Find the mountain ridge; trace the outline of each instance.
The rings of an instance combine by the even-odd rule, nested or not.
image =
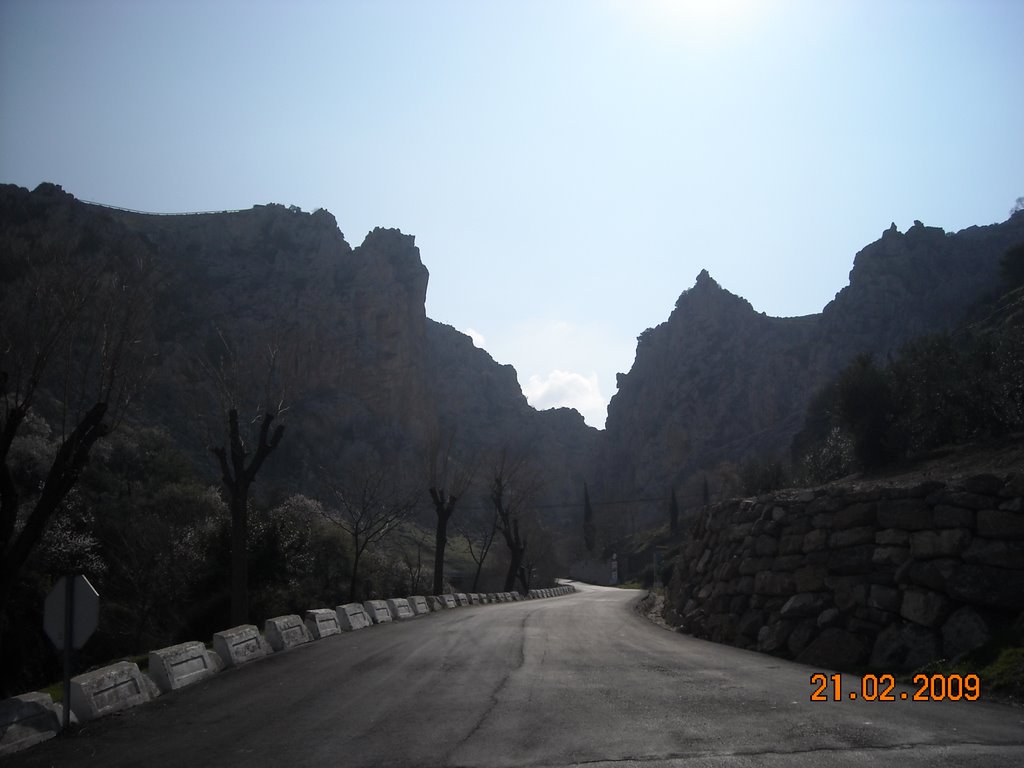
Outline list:
[[[669,489],[693,483],[693,474],[758,456],[786,457],[793,434],[798,430],[810,398],[855,355],[865,353],[884,358],[921,335],[952,329],[973,304],[997,290],[999,258],[1011,247],[1024,241],[1024,215],[1017,213],[1004,223],[969,227],[953,234],[917,222],[904,234],[892,226],[856,254],[849,282],[818,314],[779,318],[756,312],[750,302],[722,288],[705,268],[691,287],[682,292],[667,320],[639,335],[635,361],[629,372],[617,376],[618,392],[611,398],[593,494],[616,498],[667,497]],[[648,507],[632,514],[654,520],[663,512]]]
[[[505,449],[534,454],[552,477],[544,502],[563,508],[554,515],[570,526],[579,509],[581,484],[587,479],[595,502],[664,496],[704,472],[754,456],[784,454],[801,423],[810,397],[856,353],[887,356],[918,335],[950,328],[978,299],[995,290],[1000,254],[1024,240],[1024,213],[999,224],[969,227],[953,234],[917,222],[903,234],[893,225],[855,255],[849,281],[818,314],[777,318],[755,310],[749,301],[724,289],[705,268],[679,296],[666,320],[640,334],[631,371],[618,375],[604,431],[587,426],[578,412],[570,409],[537,410],[528,403],[512,366],[500,364],[457,329],[426,317],[425,300],[430,276],[412,236],[395,229],[373,228],[358,246],[349,245],[331,213],[269,204],[238,211],[172,215],[146,214],[79,201],[56,185],[42,184],[33,193],[10,184],[0,188],[0,240],[12,254],[61,243],[77,252],[132,248],[155,257],[162,283],[156,333],[162,348],[147,415],[174,431],[178,418],[168,415],[190,398],[182,391],[202,389],[193,360],[228,336],[250,346],[271,332],[288,340],[301,371],[293,405],[301,435],[268,472],[309,480],[316,468],[370,451],[404,464],[420,462],[428,444],[455,433],[460,452],[481,461]],[[649,506],[618,517],[655,518],[662,513]]]

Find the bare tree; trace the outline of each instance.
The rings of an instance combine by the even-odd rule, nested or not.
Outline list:
[[[498,528],[509,550],[509,564],[504,583],[504,591],[513,590],[516,578],[520,578],[521,584],[528,584],[529,578],[521,572],[528,542],[527,538],[520,526],[520,517],[526,507],[534,501],[539,489],[539,477],[523,458],[510,459],[506,450],[502,450],[492,470],[491,499],[495,512]]]
[[[241,354],[228,340],[223,332],[217,331],[223,351],[215,362],[201,361],[200,365],[206,370],[216,386],[225,417],[225,445],[212,445],[208,448],[217,461],[231,516],[231,623],[236,625],[248,622],[248,522],[250,490],[263,464],[279,445],[284,435],[284,424],[273,424],[285,411],[285,387],[279,363],[283,342],[279,335],[260,353]],[[262,390],[255,403],[246,409],[250,415],[245,419],[240,415],[243,393],[252,392],[261,374],[264,378]]]
[[[401,523],[407,520],[415,506],[415,495],[406,484],[399,481],[396,472],[378,464],[364,463],[354,468],[350,467],[347,472],[348,481],[338,484],[325,480],[335,503],[334,507],[325,507],[323,513],[327,520],[341,528],[351,537],[354,549],[349,596],[350,601],[358,599],[360,559],[368,548],[393,533]]]
[[[401,556],[409,578],[408,594],[421,594],[423,579],[423,542],[418,538],[408,537],[405,545],[401,550]]]
[[[3,267],[12,277],[0,285],[0,616],[4,615],[21,571],[78,479],[95,443],[115,428],[142,387],[152,362],[150,338],[151,268],[147,260],[122,253],[98,255],[77,250],[36,250],[8,258]],[[11,446],[30,412],[36,410],[58,425],[59,440],[56,453],[30,509],[25,510],[9,464]]]
[[[447,543],[447,528],[457,503],[471,484],[473,476],[473,470],[457,461],[452,454],[454,435],[450,435],[446,442],[436,438],[430,447],[429,466],[429,492],[436,514],[434,569],[432,589],[434,594],[442,594],[444,587],[444,560]]]
[[[584,542],[585,550],[592,555],[596,544],[596,527],[594,521],[594,515],[589,496],[589,492],[586,482],[584,482],[584,522],[583,526]]]
[[[483,566],[496,536],[498,528],[498,515],[493,509],[482,515],[476,515],[456,527],[465,541],[470,555],[476,565],[471,591],[477,593]]]

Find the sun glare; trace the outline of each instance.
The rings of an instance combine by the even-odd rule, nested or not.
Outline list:
[[[622,0],[613,4],[623,16],[652,29],[659,34],[674,38],[682,37],[707,40],[735,34],[752,22],[758,11],[758,0]]]

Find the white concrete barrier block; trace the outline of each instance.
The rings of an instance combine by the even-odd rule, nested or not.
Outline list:
[[[326,609],[311,609],[306,611],[304,618],[306,627],[309,631],[312,638],[316,640],[340,633],[341,629],[336,610]]]
[[[455,593],[454,597],[458,606],[466,606],[470,604],[467,593]]]
[[[223,661],[219,655],[210,651],[202,642],[192,641],[149,652],[148,674],[156,684],[160,691],[164,693],[194,684],[212,676],[222,669]]]
[[[38,692],[31,692],[0,701],[0,756],[14,753],[50,739],[59,733],[62,727],[62,713],[53,703],[49,694]]]
[[[245,624],[213,634],[213,643],[214,649],[222,658],[226,666],[233,667],[265,657],[271,651],[256,626]]]
[[[372,622],[361,603],[350,603],[337,606],[336,610],[336,614],[340,627],[346,631],[352,631],[364,628],[370,626]]]
[[[72,678],[70,691],[71,707],[78,719],[83,722],[132,707],[149,701],[160,693],[154,684],[143,675],[135,663],[123,661]]]
[[[466,596],[470,599],[469,600],[470,605],[476,605],[480,604],[481,600],[480,599],[480,595],[476,593],[470,593]]]
[[[407,600],[414,614],[419,615],[430,613],[431,610],[424,596],[411,596],[407,598]]]
[[[403,598],[393,598],[386,601],[390,614],[394,620],[402,620],[411,618],[416,615],[412,610],[407,599]]]
[[[273,618],[266,620],[264,627],[264,635],[267,642],[276,653],[311,641],[312,637],[303,620],[297,615],[292,614]]]
[[[426,597],[430,610],[434,612],[442,610],[446,607],[443,600],[438,596],[432,596],[434,595]]]
[[[392,617],[385,600],[370,600],[363,603],[366,613],[375,625],[392,621]]]
[[[453,594],[444,594],[439,596],[447,609],[458,607],[458,604]]]

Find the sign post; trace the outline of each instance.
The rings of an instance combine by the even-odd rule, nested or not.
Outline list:
[[[61,578],[49,593],[44,604],[44,630],[56,649],[63,652],[64,679],[63,684],[63,728],[68,728],[70,721],[70,682],[72,667],[72,651],[81,648],[95,630],[98,622],[98,594],[84,575],[69,575]]]

